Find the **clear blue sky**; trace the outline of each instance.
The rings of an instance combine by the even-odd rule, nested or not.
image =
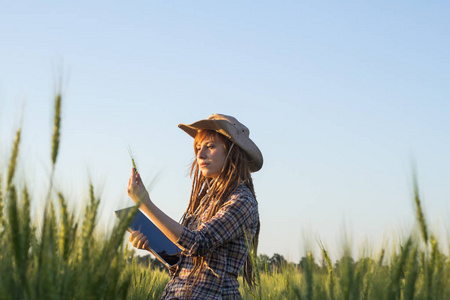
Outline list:
[[[429,223],[442,231],[449,228],[450,112],[450,5],[446,2],[403,2],[382,1],[371,3],[325,1],[306,3],[294,1],[143,1],[126,2],[96,1],[47,1],[23,3],[0,1],[0,159],[5,165],[12,135],[24,112],[24,135],[20,170],[38,195],[49,173],[52,97],[61,73],[64,81],[64,99],[61,150],[57,168],[57,188],[66,192],[73,206],[80,207],[87,194],[87,182],[90,175],[103,199],[103,221],[116,209],[132,203],[125,195],[131,165],[126,146],[132,147],[145,181],[157,176],[151,192],[154,202],[175,219],[179,219],[187,204],[191,186],[187,171],[193,157],[192,139],[176,127],[178,123],[190,123],[216,113],[231,114],[248,126],[265,159],[264,169],[254,175],[262,224],[259,252],[268,254],[279,253],[297,262],[303,254],[306,235],[314,243],[318,236],[331,247],[336,259],[343,229],[352,234],[356,245],[368,238],[377,250],[382,240],[411,229],[415,221],[411,195],[412,161],[416,162],[419,181]]]

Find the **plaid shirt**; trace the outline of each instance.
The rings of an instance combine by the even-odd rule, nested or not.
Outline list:
[[[202,222],[198,230],[196,224],[188,224],[188,228],[184,228],[181,236],[176,243],[182,251],[182,259],[163,292],[162,299],[169,299],[173,297],[183,299],[186,292],[185,282],[193,267],[193,257],[202,256],[204,260],[203,270],[192,290],[191,299],[242,299],[238,290],[239,284],[237,280],[239,269],[244,265],[249,251],[247,241],[251,242],[256,231],[259,220],[258,205],[256,200],[245,184],[241,184],[224,204],[214,217],[207,221]],[[192,277],[189,282],[192,286]]]

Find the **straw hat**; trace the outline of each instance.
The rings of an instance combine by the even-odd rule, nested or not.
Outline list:
[[[213,130],[225,136],[245,151],[249,158],[249,164],[251,172],[255,172],[261,169],[263,162],[263,157],[261,152],[254,142],[249,137],[250,132],[248,128],[233,117],[221,114],[214,114],[206,119],[195,122],[189,125],[184,124],[180,124],[177,126],[194,138],[199,130],[205,129],[206,130]]]

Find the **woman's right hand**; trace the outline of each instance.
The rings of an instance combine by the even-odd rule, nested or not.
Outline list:
[[[138,231],[133,231],[130,236],[129,240],[131,244],[135,247],[139,249],[147,250],[149,242],[148,243],[147,237]]]
[[[136,171],[133,167],[131,170],[131,176],[129,179],[127,190],[128,195],[131,197],[133,201],[137,204],[141,202],[145,204],[149,202],[150,200],[149,194],[144,185],[141,178],[139,173],[136,173]]]

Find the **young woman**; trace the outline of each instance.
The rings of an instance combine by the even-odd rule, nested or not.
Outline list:
[[[260,170],[263,164],[262,153],[249,137],[249,129],[231,116],[215,114],[206,119],[188,125],[182,124],[178,126],[194,138],[194,150],[196,157],[191,169],[193,180],[191,195],[188,207],[183,216],[180,224],[166,215],[151,201],[139,175],[133,171],[128,184],[128,193],[133,200],[142,203],[140,207],[166,235],[172,241],[182,250],[180,263],[169,271],[172,276],[163,293],[162,299],[241,299],[237,277],[240,269],[244,267],[244,279],[251,288],[255,280],[253,267],[249,252],[251,248],[256,256],[260,223],[257,203],[250,173]],[[147,237],[136,231],[130,235],[130,241],[134,247],[145,249],[148,244]]]

